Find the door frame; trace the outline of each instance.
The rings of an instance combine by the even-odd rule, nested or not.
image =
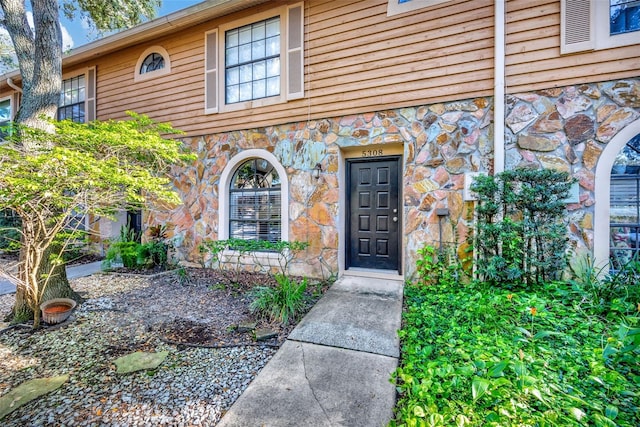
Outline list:
[[[344,159],[344,188],[342,200],[344,201],[344,221],[343,225],[344,235],[344,245],[342,245],[342,255],[344,272],[358,267],[350,267],[350,252],[351,244],[350,240],[351,232],[351,211],[350,186],[351,182],[350,167],[351,163],[363,163],[381,161],[396,161],[398,170],[397,176],[398,196],[398,229],[397,236],[398,266],[397,270],[377,269],[367,269],[368,271],[385,273],[393,271],[402,276],[404,260],[403,245],[404,234],[403,229],[404,203],[402,194],[403,186],[404,167],[402,154],[371,157],[348,157]]]

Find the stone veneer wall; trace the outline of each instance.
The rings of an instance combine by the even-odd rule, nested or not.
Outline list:
[[[286,170],[289,183],[289,240],[307,241],[311,245],[292,266],[292,273],[319,277],[338,270],[339,231],[342,227],[338,213],[341,200],[338,176],[342,150],[348,151],[349,147],[383,147],[390,144],[404,147],[403,198],[404,202],[403,243],[405,277],[411,277],[415,270],[416,251],[426,244],[438,245],[439,226],[436,208],[447,207],[450,215],[442,222],[443,242],[463,241],[468,229],[472,204],[463,200],[464,175],[467,171],[493,173],[493,114],[491,97],[468,100],[378,112],[189,138],[185,141],[198,155],[198,159],[191,167],[176,172],[175,184],[185,204],[169,212],[149,212],[147,223],[166,223],[172,226],[177,260],[199,262],[198,243],[218,237],[219,179],[230,159],[241,151],[253,148],[265,149],[275,155]],[[506,167],[545,167],[568,171],[580,180],[580,203],[569,205],[571,238],[574,247],[592,248],[595,165],[607,142],[626,125],[638,117],[640,86],[637,79],[567,87],[507,96]],[[323,173],[319,181],[312,178],[311,171],[317,162],[322,165]]]
[[[505,168],[510,169],[518,167],[537,167],[550,168],[571,173],[579,182],[579,203],[568,204],[571,247],[577,250],[593,251],[594,209],[595,202],[594,191],[597,179],[595,172],[597,163],[608,142],[621,130],[640,116],[640,79],[623,80],[556,88],[529,93],[515,94],[507,97],[506,138],[506,155]],[[609,182],[598,182],[598,185],[609,185]],[[598,202],[609,204],[608,200]]]

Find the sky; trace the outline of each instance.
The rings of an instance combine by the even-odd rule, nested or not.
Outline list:
[[[64,51],[81,46],[95,40],[91,35],[87,24],[79,19],[71,22],[62,15],[61,22],[63,37],[63,49]],[[160,8],[157,12],[156,17],[161,17],[201,2],[204,0],[162,0],[162,4]]]

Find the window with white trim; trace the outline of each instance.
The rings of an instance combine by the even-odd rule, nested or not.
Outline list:
[[[62,86],[61,97],[58,112],[58,120],[71,120],[80,123],[85,123],[85,100],[86,96],[85,87],[85,77],[84,74],[63,81]]]
[[[165,65],[164,57],[158,53],[155,52],[148,55],[143,62],[138,73],[143,74],[150,72],[157,71],[163,69]]]
[[[137,82],[166,75],[171,72],[171,63],[169,53],[161,46],[151,46],[141,53],[136,64],[134,75],[134,81]]]
[[[575,53],[584,51],[605,49],[636,44],[640,44],[640,0],[561,0],[561,39],[560,46],[562,54]]]
[[[278,7],[244,19],[224,24],[205,33],[205,113],[214,113],[239,110],[286,102],[304,97],[304,10],[303,3]]]
[[[236,169],[231,180],[229,191],[229,237],[246,240],[262,240],[276,242],[281,240],[281,183],[280,178],[274,167],[267,160],[260,158],[253,158],[245,161]]]
[[[6,128],[8,127],[13,119],[12,108],[12,101],[10,96],[6,98],[0,99],[0,140],[1,140],[10,133],[10,129]]]
[[[272,18],[231,30],[226,31],[225,36],[225,96],[226,104],[229,104],[280,95],[280,77],[281,73],[280,60],[280,16]]]
[[[416,10],[443,3],[450,0],[388,0],[387,7],[387,16],[391,16],[404,13],[411,11]]]
[[[612,168],[610,186],[610,266],[613,271],[619,270],[632,260],[640,260],[640,134],[630,139],[618,154]]]
[[[70,120],[80,123],[86,123],[96,119],[95,88],[96,83],[95,79],[96,73],[96,68],[89,68],[85,73],[69,78],[63,80],[58,111],[58,120]]]

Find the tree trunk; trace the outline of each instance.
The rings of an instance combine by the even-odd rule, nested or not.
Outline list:
[[[15,120],[20,124],[47,130],[51,130],[50,124],[41,117],[53,119],[56,115],[62,83],[62,35],[59,23],[59,6],[57,0],[42,0],[32,1],[34,32],[28,24],[24,0],[0,0],[0,5],[4,14],[4,24],[13,42],[18,60],[22,79],[22,101]],[[69,297],[77,299],[78,295],[70,288],[64,265],[56,265],[44,294],[44,300],[57,297]],[[16,303],[13,309],[14,320],[24,320],[25,316],[32,319],[33,313],[26,303],[25,290],[19,287],[16,293]],[[50,247],[46,252],[38,269],[39,274],[51,272],[50,255],[59,252],[59,248]],[[22,141],[26,149],[38,149],[29,145],[29,141]],[[23,261],[23,250],[19,259]]]
[[[81,303],[81,298],[70,286],[66,273],[66,269],[64,265],[60,264],[55,265],[51,263],[51,258],[56,258],[60,251],[59,247],[50,246],[44,253],[43,260],[40,264],[38,270],[38,277],[45,275],[50,275],[41,302],[56,298],[71,298]],[[12,310],[12,321],[15,322],[23,323],[34,318],[34,313],[28,303],[25,294],[25,289],[18,287],[16,294],[16,299],[15,304]],[[40,286],[44,286],[42,277]],[[21,259],[25,256],[21,254]]]

